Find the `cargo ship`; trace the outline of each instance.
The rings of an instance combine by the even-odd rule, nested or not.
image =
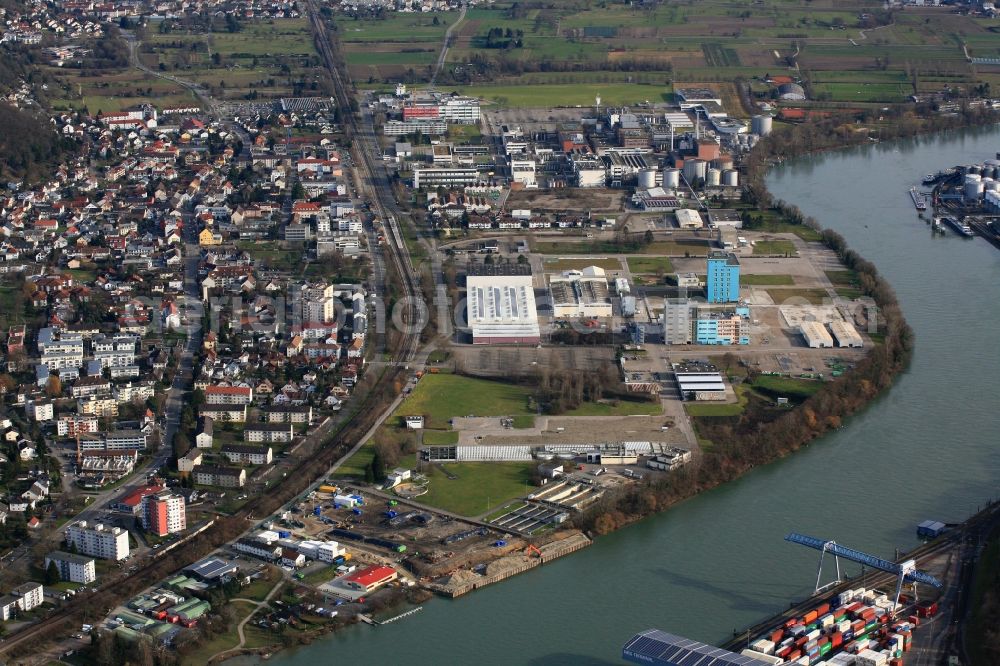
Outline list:
[[[915,207],[918,211],[926,210],[927,206],[927,202],[926,195],[918,191],[916,187],[911,187],[910,191],[910,195],[914,203]]]
[[[808,665],[819,663],[840,666],[855,664],[862,666],[903,666],[905,653],[910,650],[914,631],[922,619],[934,616],[938,610],[936,602],[917,605],[905,603],[894,604],[892,599],[880,591],[859,588],[845,590],[820,603],[800,616],[792,618],[757,637],[741,654],[775,666],[782,664]],[[900,602],[908,601],[902,596]]]
[[[949,216],[942,217],[943,222],[954,229],[958,234],[968,237],[972,237],[974,233],[971,227],[966,223],[958,220],[957,218]]]

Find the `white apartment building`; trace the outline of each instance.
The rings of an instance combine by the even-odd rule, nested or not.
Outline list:
[[[45,557],[44,565],[47,570],[51,562],[55,562],[59,570],[60,580],[84,584],[88,584],[96,581],[96,573],[95,562],[92,557],[60,551],[49,552]]]
[[[43,585],[33,582],[27,582],[16,587],[11,591],[11,595],[17,599],[17,607],[22,611],[29,611],[43,603]]]
[[[121,560],[127,557],[130,551],[128,532],[120,527],[113,527],[100,523],[90,525],[85,521],[80,521],[69,525],[66,531],[66,540],[71,547],[75,546],[79,553],[103,559]]]

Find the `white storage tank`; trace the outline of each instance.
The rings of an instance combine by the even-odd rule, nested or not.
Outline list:
[[[995,192],[1000,190],[1000,182],[991,179],[987,182],[984,182],[984,192],[991,191]]]
[[[656,183],[656,171],[653,169],[644,169],[638,172],[638,184],[640,189],[649,189],[655,187]]]
[[[977,174],[966,174],[964,182],[964,196],[966,200],[977,200],[983,194],[983,185],[981,177]]]
[[[727,187],[737,187],[739,182],[738,171],[731,169],[722,172],[722,184]]]
[[[716,187],[720,185],[721,181],[721,174],[720,170],[714,168],[710,168],[706,170],[705,182],[707,186]]]
[[[664,170],[662,178],[662,186],[666,189],[677,189],[680,184],[680,170],[675,168],[672,168]]]
[[[761,136],[765,136],[771,133],[772,129],[772,117],[768,115],[757,115],[752,117],[751,122],[751,133]]]
[[[696,179],[703,179],[706,177],[707,161],[695,158],[689,160],[685,160],[683,167],[683,172],[686,179],[690,183]]]

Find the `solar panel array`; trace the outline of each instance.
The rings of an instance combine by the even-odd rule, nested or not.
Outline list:
[[[669,666],[770,666],[766,662],[747,656],[736,654],[723,649],[654,629],[650,629],[638,634],[628,641],[623,649],[622,655],[625,660],[635,663],[646,664],[657,664]]]

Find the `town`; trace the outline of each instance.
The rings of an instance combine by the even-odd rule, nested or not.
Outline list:
[[[718,429],[750,413],[763,424],[779,419],[859,364],[886,338],[886,322],[863,275],[812,225],[779,206],[762,206],[745,180],[755,148],[779,129],[822,115],[836,84],[812,84],[776,48],[743,89],[716,81],[608,82],[609,100],[591,80],[571,97],[513,103],[485,85],[425,85],[382,66],[410,65],[408,51],[362,63],[345,26],[347,64],[338,63],[327,30],[335,11],[344,26],[416,21],[444,45],[429,77],[458,82],[467,72],[447,58],[451,30],[471,12],[500,12],[463,3],[140,2],[111,5],[68,1],[0,9],[1,47],[14,63],[0,93],[20,127],[46,144],[26,148],[0,190],[0,399],[0,611],[6,650],[44,649],[45,655],[113,663],[113,655],[154,653],[194,664],[293,644],[349,622],[385,623],[399,602],[462,595],[589,546],[598,530],[583,522],[614,496],[680,475],[719,447]],[[932,115],[998,107],[984,89],[934,80],[896,100],[902,84],[890,85],[894,103],[935,106]],[[515,51],[524,31],[493,28],[483,49]],[[966,3],[955,16],[992,20],[992,4]],[[849,99],[874,114],[883,103],[875,93]],[[707,48],[716,60],[740,58]]]

